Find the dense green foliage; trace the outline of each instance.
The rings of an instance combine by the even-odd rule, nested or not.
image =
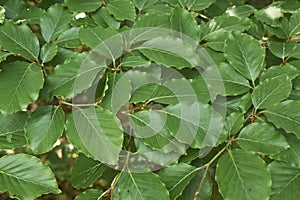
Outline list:
[[[166,200],[217,200],[221,199],[240,200],[274,199],[287,200],[297,200],[300,195],[300,47],[300,2],[296,0],[276,1],[206,0],[44,0],[0,0],[0,174],[0,198],[10,197],[27,200],[38,198],[89,200],[95,199]]]

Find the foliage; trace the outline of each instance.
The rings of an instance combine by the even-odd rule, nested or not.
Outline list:
[[[53,1],[15,0],[1,0],[0,13],[0,168],[0,192],[8,194],[11,198],[32,199],[51,193],[52,198],[77,199],[158,199],[199,199],[203,200],[232,199],[273,199],[298,200],[300,179],[300,64],[300,4],[297,0],[279,1],[203,0],[84,0],[57,0]],[[71,182],[74,189],[71,195],[64,186],[65,182]]]

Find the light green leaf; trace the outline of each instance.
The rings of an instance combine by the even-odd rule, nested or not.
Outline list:
[[[119,65],[126,67],[131,67],[129,68],[136,67],[148,67],[151,63],[150,61],[146,60],[140,56],[129,56],[123,59],[121,64]]]
[[[237,139],[236,139],[239,146],[243,149],[249,151],[257,152],[262,153],[268,155],[273,155],[278,153],[289,148],[289,145],[283,135],[272,126],[272,125],[264,123],[262,124],[257,123],[253,123],[249,125],[242,129]]]
[[[134,173],[134,174],[129,171],[129,172],[124,173],[121,177],[118,183],[118,194],[120,199],[124,199],[139,200],[143,199],[164,200],[169,200],[169,194],[164,184],[160,181],[159,176],[155,174],[150,172],[148,173]]]
[[[99,26],[100,27],[88,28],[84,28],[80,29],[79,34],[79,38],[82,42],[84,44],[92,48],[99,54],[101,54],[107,58],[113,61],[113,63],[114,63],[116,59],[122,55],[123,48],[123,40],[120,34],[115,30],[110,28],[104,29],[103,28]]]
[[[271,53],[277,57],[282,59],[284,62],[284,59],[292,54],[296,49],[297,42],[295,41],[284,42],[276,41],[274,41],[272,40],[268,42],[268,46]]]
[[[38,98],[39,94],[39,90],[42,88],[44,80],[43,79],[43,74],[41,69],[38,65],[25,62],[21,61],[17,61],[6,65],[3,71],[0,72],[0,81],[1,79],[0,92],[1,96],[0,101],[0,110],[10,113],[13,112],[24,110],[26,109],[28,104],[34,101]]]
[[[272,163],[267,167],[270,169],[272,177],[272,187],[271,198],[274,200],[291,199],[298,199],[300,192],[298,189],[300,184],[300,168],[298,167],[291,166],[288,164],[281,162],[276,162],[276,161]]]
[[[283,17],[283,13],[282,8],[271,5],[266,8],[259,10],[256,12],[255,13],[255,17],[259,20],[266,24],[275,27],[273,26],[278,26],[278,19],[282,17]]]
[[[80,155],[76,158],[76,162],[74,167],[71,172],[71,179],[72,185],[76,188],[83,188],[87,187],[92,186],[94,182],[98,180],[103,173],[107,166],[100,162],[92,159],[92,158],[87,157],[83,154],[78,154]]]
[[[287,65],[285,66],[273,66],[269,68],[260,75],[259,79],[261,82],[265,80],[265,79],[269,79],[272,78],[276,79],[283,76],[284,77],[288,76],[290,80],[291,79],[292,80],[298,76],[299,76],[299,70],[291,65]]]
[[[52,193],[57,194],[61,192],[58,188],[56,180],[54,176],[49,167],[45,165],[37,158],[33,156],[24,154],[17,154],[15,155],[10,155],[4,156],[0,158],[0,192],[8,191],[11,197],[16,196],[21,199],[28,200],[37,198],[43,194]],[[15,186],[23,187],[21,189]]]
[[[98,0],[65,0],[65,6],[67,6],[71,11],[86,12],[91,12],[97,10],[102,4],[102,2]]]
[[[242,150],[231,150],[222,156],[218,161],[216,172],[216,180],[218,184],[220,192],[224,199],[240,199],[249,200],[258,199],[265,200],[269,199],[269,197],[271,190],[271,176],[265,162],[258,156],[254,152],[250,152]]]
[[[259,75],[263,67],[265,55],[263,48],[259,42],[250,36],[245,34],[242,34],[238,32],[233,32],[231,37],[229,37],[226,41],[224,49],[225,51],[225,56],[232,66],[246,78],[254,82]]]
[[[1,6],[0,7],[0,24],[3,24],[5,19],[5,8]]]
[[[289,95],[292,88],[292,84],[290,79],[287,77],[282,76],[276,78],[266,79],[260,83],[257,87],[255,87],[251,96],[253,104],[256,109],[260,109],[269,107],[276,103],[288,98]]]
[[[24,57],[37,60],[37,59],[39,52],[39,42],[37,38],[32,32],[28,26],[24,24],[18,25],[15,24],[11,21],[7,20],[4,24],[0,26],[0,31],[1,35],[0,40],[0,45],[9,52],[19,54]]]
[[[300,167],[300,141],[295,135],[291,134],[286,134],[288,135],[285,135],[287,141],[290,147],[290,148],[277,154],[272,156],[272,158],[279,161],[283,161],[287,163],[287,164],[291,166]]]
[[[44,106],[37,109],[36,111],[32,113],[27,122],[25,128],[25,133],[31,148],[33,152],[37,154],[41,154],[47,152],[52,149],[53,145],[62,134],[64,129],[64,112],[60,107]]]
[[[47,98],[51,98],[51,96],[63,96],[67,98],[72,98],[77,94],[90,87],[97,75],[102,75],[106,68],[106,66],[103,59],[97,56],[95,52],[91,52],[88,56],[85,54],[78,54],[76,57],[66,61],[66,62],[61,65],[56,66],[53,73],[48,76],[47,77],[45,85],[41,93],[43,97]]]
[[[282,128],[289,133],[295,133],[299,139],[300,137],[300,101],[298,101],[289,100],[277,104],[271,107],[269,107],[264,111],[263,112],[267,119],[271,122],[278,128]]]
[[[107,8],[108,12],[114,16],[117,20],[123,20],[127,19],[133,21],[134,21],[136,16],[135,9],[135,8],[131,1],[127,0],[113,0],[108,3]]]
[[[244,119],[244,115],[241,113],[236,112],[232,112],[226,119],[226,123],[225,126],[226,130],[230,135],[237,134],[242,127],[243,127]]]
[[[40,59],[41,59],[43,63],[51,61],[53,59],[57,52],[57,46],[53,43],[47,43],[43,45],[41,49],[40,55]]]
[[[196,174],[197,173],[197,169],[193,166],[187,164],[181,163],[179,164],[175,164],[165,168],[161,170],[158,174],[161,180],[166,186],[170,194],[170,199],[177,199],[182,193],[185,188]]]
[[[78,27],[72,27],[64,32],[57,38],[56,43],[59,47],[60,46],[68,48],[77,48],[81,46],[82,46],[81,41],[79,39],[79,32],[80,28]]]
[[[103,192],[101,190],[95,189],[90,189],[86,191],[77,196],[76,196],[75,200],[100,200],[103,199],[99,197],[101,196]]]
[[[196,21],[192,15],[189,12],[182,8],[178,6],[172,10],[170,21],[171,23],[171,28],[176,31],[180,32],[183,36],[180,37],[184,37],[188,36],[192,38],[193,40],[198,41],[199,39],[199,32],[198,25]]]
[[[71,27],[69,27],[69,22],[71,21],[72,15],[66,11],[64,11],[64,8],[60,5],[62,4],[55,4],[48,9],[46,14],[41,18],[41,23],[40,23],[42,35],[46,42],[48,42],[54,40],[61,34]]]
[[[221,80],[213,80],[216,81],[220,81],[220,85],[221,84],[223,83],[226,91],[226,95],[229,96],[235,96],[246,93],[251,88],[247,79],[245,78],[239,73],[231,66],[230,65],[225,63],[221,63],[218,67],[219,73],[221,74],[222,78]]]
[[[119,154],[121,150],[123,139],[123,132],[121,128],[120,122],[116,120],[111,112],[102,108],[97,108],[95,109],[91,108],[86,109],[79,109],[73,113],[74,124],[76,128],[77,132],[82,143],[91,154],[93,157],[102,162],[114,165],[117,164],[119,158]]]
[[[7,114],[5,115],[0,113],[0,150],[8,149],[12,149],[23,146],[28,143],[27,142],[24,132],[24,128],[27,118],[27,114],[22,112],[17,112],[19,113]]]
[[[256,9],[252,6],[247,4],[243,5],[235,5],[231,7],[226,10],[226,14],[230,16],[243,17],[249,17],[249,15],[253,14]]]

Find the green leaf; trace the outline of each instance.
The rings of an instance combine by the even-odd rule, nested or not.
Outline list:
[[[193,79],[187,79],[189,80],[183,78],[179,79],[173,79],[170,77],[167,78],[171,80],[165,80],[164,83],[157,83],[146,84],[142,86],[135,90],[132,96],[130,101],[135,103],[149,101],[153,101],[158,103],[167,104],[176,104],[179,102],[188,102],[192,103],[197,100],[200,102],[206,103],[210,101],[210,96],[208,88],[205,81],[200,77]]]
[[[245,78],[239,73],[231,66],[230,65],[225,63],[221,63],[218,67],[219,73],[221,74],[222,78],[221,80],[213,80],[221,82],[218,84],[222,84],[223,82],[226,91],[226,95],[229,96],[235,96],[246,93],[251,88],[247,79]]]
[[[144,67],[148,67],[151,63],[151,62],[146,60],[140,56],[129,56],[125,58],[122,61],[121,65],[125,67],[139,67],[143,66]]]
[[[269,107],[263,112],[267,119],[271,122],[278,128],[282,128],[289,133],[295,133],[299,139],[300,137],[300,101],[298,101],[288,100],[277,104],[271,107]]]
[[[95,189],[90,189],[86,191],[77,196],[76,196],[75,200],[100,200],[103,199],[99,197],[101,196],[103,192],[101,190]]]
[[[18,25],[17,25],[12,22],[7,20],[4,24],[0,26],[0,31],[1,35],[0,40],[0,44],[3,48],[12,53],[20,54],[22,56],[26,58],[33,59],[37,60],[37,59],[39,52],[39,42],[37,38],[32,32],[28,26],[24,24]]]
[[[133,21],[134,21],[136,17],[135,8],[131,1],[127,0],[113,0],[109,2],[107,6],[107,11],[111,14],[118,20],[123,20],[127,19]]]
[[[26,3],[24,1],[20,0],[8,0],[10,1],[6,1],[3,2],[1,3],[5,5],[3,7],[5,8],[5,11],[6,9],[5,14],[6,18],[11,19],[15,19],[26,7]],[[5,4],[3,3],[5,2]]]
[[[196,175],[195,175],[187,186],[184,190],[182,194],[178,199],[179,200],[195,199],[195,194],[197,191],[201,181],[204,174],[205,169],[203,169],[198,171],[197,171]],[[197,199],[194,200],[210,200],[212,195],[212,185],[209,171],[208,171],[205,178],[203,183],[202,188]]]
[[[173,151],[178,152],[182,154],[185,152],[185,145],[178,142],[166,127],[164,127],[164,115],[158,112],[152,111],[141,111],[130,115],[130,126],[133,130],[132,132],[136,138],[137,137],[143,138],[143,142],[147,145],[151,146],[152,149],[162,151],[163,153],[167,153]]]
[[[279,58],[281,58],[284,62],[284,59],[292,54],[296,49],[297,42],[295,41],[284,42],[274,41],[270,40],[268,44],[269,49],[273,55],[274,55]]]
[[[53,174],[49,168],[45,165],[37,158],[31,155],[19,154],[15,155],[10,155],[4,156],[0,158],[0,181],[1,183],[0,188],[0,192],[8,191],[11,197],[16,196],[21,199],[27,200],[36,198],[43,194],[52,193],[57,194],[61,192],[58,188],[55,178]],[[23,187],[21,189],[15,186]]]
[[[292,80],[298,76],[299,76],[299,70],[291,65],[286,65],[288,66],[273,66],[269,68],[265,71],[263,72],[259,78],[259,79],[261,82],[265,80],[265,79],[269,79],[271,78],[275,79],[279,78],[283,76],[284,77],[288,76],[290,80],[291,79]]]
[[[223,51],[224,43],[228,36],[230,32],[235,30],[237,31],[241,31],[241,32],[249,28],[251,24],[249,20],[246,18],[242,18],[230,16],[219,16],[214,18],[207,23],[206,24],[202,23],[200,26],[200,35],[201,41],[205,40],[204,46],[206,46],[210,47],[215,50],[219,51]]]
[[[56,38],[64,32],[69,29],[69,22],[71,21],[72,15],[64,10],[61,4],[55,4],[48,9],[46,14],[41,18],[41,23],[40,23],[42,35],[46,42],[49,42],[56,39]]]
[[[160,181],[159,177],[155,174],[150,172],[148,173],[134,173],[134,174],[129,171],[129,172],[124,173],[121,177],[118,183],[118,191],[119,199],[125,199],[138,200],[143,199],[164,200],[169,200],[169,194],[164,184]]]
[[[120,34],[115,30],[110,28],[104,29],[103,28],[99,26],[100,27],[86,28],[80,29],[79,34],[79,38],[82,42],[84,44],[92,48],[99,54],[101,54],[107,58],[108,58],[114,62],[114,61],[122,55],[123,48],[123,40]]]
[[[161,180],[166,186],[168,190],[170,195],[170,199],[177,199],[182,193],[185,188],[196,174],[197,173],[197,169],[193,166],[187,164],[181,163],[179,164],[172,165],[161,170],[158,174]]]
[[[80,28],[78,27],[72,27],[72,28],[67,30],[64,32],[57,38],[56,43],[59,47],[60,46],[68,48],[77,48],[81,46],[82,46],[81,41],[79,39],[79,32]]]
[[[25,20],[28,24],[39,24],[41,19],[44,14],[45,16],[45,11],[40,8],[36,7],[31,7],[26,9],[25,9],[17,16],[16,20],[21,20],[21,21]]]
[[[121,150],[123,139],[123,132],[121,128],[120,122],[116,120],[111,112],[102,108],[97,108],[95,109],[91,108],[86,109],[79,109],[73,113],[74,124],[78,133],[80,139],[82,143],[90,153],[93,157],[102,162],[114,165],[117,164],[119,158],[119,154]]]
[[[175,67],[181,69],[186,67],[190,68],[194,66],[199,66],[200,64],[199,55],[196,54],[195,48],[188,44],[183,40],[178,38],[170,37],[156,37],[156,38],[149,40],[145,42],[137,48],[138,50],[152,61],[156,62],[158,64],[162,64],[168,67]]]
[[[84,153],[86,156],[91,157],[92,157],[91,153],[88,151],[86,147],[81,140],[80,136],[79,135],[75,123],[74,125],[74,120],[72,115],[69,115],[66,122],[66,135],[68,139],[68,141],[76,147],[79,151],[80,152]]]
[[[101,7],[96,13],[92,15],[92,17],[97,24],[104,27],[105,28],[109,27],[113,29],[119,29],[120,27],[120,22],[115,19],[114,17],[109,14],[106,7]]]
[[[3,71],[0,72],[0,78],[1,82],[0,89],[1,98],[0,99],[0,110],[10,113],[13,112],[24,110],[26,109],[28,104],[34,101],[38,98],[39,94],[39,90],[43,87],[43,74],[41,69],[38,65],[25,62],[21,61],[17,61],[6,65]]]
[[[216,1],[214,0],[180,0],[181,4],[183,4],[189,9],[187,10],[197,11],[201,11],[207,8]]]
[[[146,13],[146,14],[139,17],[135,22],[133,28],[140,28],[155,27],[166,28],[170,28],[170,16],[169,14],[153,13]]]
[[[272,178],[272,187],[271,198],[275,200],[288,199],[296,199],[300,196],[300,192],[297,188],[299,187],[300,181],[300,168],[298,167],[291,166],[288,164],[281,162],[277,162],[275,161],[268,166],[271,172]]]
[[[43,63],[51,61],[53,59],[57,52],[57,46],[55,44],[51,43],[46,43],[46,44],[42,46],[40,54],[40,59],[41,59]]]
[[[11,53],[0,51],[0,62],[5,61],[8,56],[12,55],[12,53]]]
[[[101,75],[104,73],[106,66],[103,59],[97,56],[95,52],[91,52],[88,56],[85,54],[78,54],[75,58],[68,60],[64,63],[55,67],[54,72],[47,77],[45,85],[41,93],[43,97],[47,98],[51,98],[51,96],[63,96],[67,98],[72,98],[77,94],[90,87],[97,75]]]
[[[161,166],[167,166],[177,161],[181,155],[180,153],[172,151],[167,153],[165,153],[159,150],[155,150],[150,147],[149,145],[145,145],[141,139],[137,138],[134,139],[134,140],[137,151],[142,157],[142,159],[145,159],[146,163],[153,164],[157,164]]]
[[[24,146],[27,142],[24,132],[24,128],[27,118],[27,114],[22,112],[17,112],[19,113],[7,114],[5,115],[0,113],[0,150],[9,149],[14,149],[18,147]]]
[[[134,5],[139,11],[144,10],[150,7],[155,4],[158,0],[133,0],[133,3]]]
[[[264,123],[262,124],[257,123],[253,123],[249,125],[242,129],[237,139],[236,139],[238,144],[242,149],[250,151],[262,153],[268,155],[273,155],[278,153],[289,148],[289,145],[283,135],[272,126],[272,125]]]
[[[41,154],[47,152],[52,149],[53,145],[62,134],[64,129],[64,112],[60,107],[44,106],[39,108],[34,112],[32,113],[27,122],[25,128],[25,133],[31,148],[33,152],[37,154]]]
[[[112,107],[114,107],[118,112],[118,108],[120,108],[128,102],[131,96],[132,86],[130,80],[121,73],[111,73],[107,75],[108,82],[107,80],[107,84],[108,88],[105,92],[105,95],[102,100],[101,102],[101,106],[109,110],[113,110]]]
[[[292,84],[290,79],[287,77],[282,76],[276,78],[266,79],[260,83],[257,87],[255,87],[251,96],[253,104],[256,109],[260,109],[269,107],[276,103],[288,98],[292,88]]]
[[[299,167],[300,165],[300,141],[295,135],[291,134],[288,134],[285,136],[290,148],[277,154],[272,156],[273,159],[286,162],[288,165],[293,166]]]
[[[300,34],[300,12],[299,9],[296,13],[291,16],[289,26],[290,26],[289,37],[291,38]]]
[[[72,185],[76,188],[83,188],[87,187],[92,186],[94,182],[98,180],[103,173],[107,166],[100,162],[92,159],[92,158],[87,157],[83,154],[78,154],[80,155],[76,158],[76,162],[74,167],[72,171],[71,172],[71,179]]]
[[[242,150],[230,150],[220,158],[217,165],[216,174],[216,180],[218,184],[220,192],[225,199],[243,199],[247,200],[258,199],[268,199],[271,191],[271,176],[269,171],[264,161],[258,156],[255,153]]]
[[[180,32],[183,36],[180,37],[184,37],[188,36],[197,41],[199,40],[199,31],[197,23],[193,16],[187,11],[184,9],[178,6],[173,9],[170,20],[171,24],[171,28],[176,31]]]
[[[89,12],[97,10],[102,4],[102,2],[97,0],[66,0],[65,2],[65,6],[66,6],[72,11],[85,12]]]
[[[225,49],[225,56],[232,66],[246,78],[254,82],[259,75],[263,67],[265,55],[264,51],[262,47],[259,42],[250,36],[245,34],[242,34],[237,32],[233,32],[231,37],[226,40],[224,51]]]
[[[0,24],[3,24],[5,19],[5,7],[4,9],[1,5],[0,8]]]
[[[242,127],[243,127],[244,119],[244,115],[242,113],[232,112],[226,119],[225,127],[227,132],[231,135],[237,134]]]

